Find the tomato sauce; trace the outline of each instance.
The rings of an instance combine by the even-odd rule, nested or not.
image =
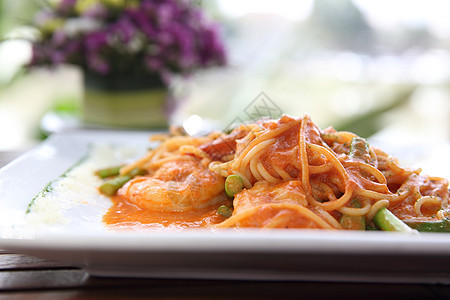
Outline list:
[[[187,228],[206,228],[219,223],[226,219],[217,213],[217,208],[225,203],[221,203],[204,208],[187,211],[159,211],[143,209],[127,201],[119,196],[115,196],[111,197],[113,204],[107,213],[103,216],[103,222],[111,229],[128,229],[135,230],[152,229],[156,230],[161,229],[168,229],[179,230]]]

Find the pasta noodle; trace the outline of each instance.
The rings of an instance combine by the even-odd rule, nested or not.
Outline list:
[[[320,130],[306,114],[303,118],[295,118],[285,115],[277,120],[268,120],[242,125],[227,134],[217,132],[205,137],[173,136],[159,137],[161,144],[142,158],[121,168],[121,174],[127,174],[136,167],[146,170],[146,175],[129,180],[114,196],[115,204],[105,217],[105,222],[113,225],[121,222],[119,216],[127,204],[140,214],[139,223],[151,223],[184,224],[180,227],[218,227],[304,228],[319,229],[363,229],[372,223],[376,214],[384,207],[401,220],[407,222],[411,220],[433,222],[445,219],[449,216],[449,198],[448,183],[446,179],[421,175],[421,170],[414,170],[401,167],[396,159],[377,148],[369,145],[365,140],[350,132],[339,132],[331,128]],[[241,189],[227,197],[227,180],[233,176],[241,181]],[[215,214],[218,207],[224,205],[231,210],[229,217]],[[143,211],[152,217],[142,217]]]

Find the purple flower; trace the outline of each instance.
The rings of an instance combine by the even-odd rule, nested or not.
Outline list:
[[[92,53],[87,56],[88,66],[90,69],[102,75],[107,75],[110,71],[110,67],[108,64],[101,56],[94,53]]]
[[[53,50],[51,54],[51,60],[53,64],[57,64],[64,63],[65,61],[66,56],[65,56],[64,52],[63,52],[59,50]]]
[[[209,28],[204,30],[202,34],[203,40],[202,38],[201,52],[202,64],[206,65],[211,62],[212,63],[222,64],[226,63],[225,52],[221,42],[218,38],[218,34],[216,28]]]
[[[67,42],[67,37],[64,31],[60,29],[54,31],[52,38],[52,44],[56,46],[58,46],[62,45]]]
[[[151,37],[155,35],[155,27],[152,23],[151,20],[145,10],[131,10],[127,13],[131,21],[133,19],[136,25],[147,37]]]
[[[108,32],[104,31],[95,31],[97,32],[90,33],[85,37],[85,41],[84,43],[87,51],[90,52],[95,52],[99,50],[107,45]]]
[[[56,13],[47,9],[45,9],[43,10],[38,12],[34,17],[34,18],[33,22],[38,29],[46,28],[45,27],[45,25],[52,20],[56,18]]]
[[[124,43],[128,43],[131,39],[138,31],[132,22],[127,18],[122,18],[115,24],[111,26],[111,32],[112,34],[117,36],[120,42]]]
[[[172,45],[173,41],[173,36],[170,32],[166,31],[162,31],[164,32],[158,32],[155,36],[156,40],[158,43],[162,48],[167,47]]]
[[[57,8],[58,13],[61,14],[65,15],[70,13],[74,8],[75,4],[76,4],[77,0],[62,0]]]
[[[87,67],[95,72],[103,75],[108,73],[111,70],[107,62],[100,54],[108,44],[107,41],[108,34],[104,31],[97,31],[99,32],[94,32],[87,35],[84,44],[86,52],[87,60]]]
[[[64,50],[66,58],[66,61],[64,62],[72,61],[76,61],[77,57],[82,50],[82,45],[80,41],[78,40],[72,40],[65,44]]]
[[[174,19],[174,15],[173,14],[175,7],[171,5],[164,3],[163,3],[157,7],[156,12],[156,13],[158,17],[157,22],[160,27],[164,27],[169,25]]]
[[[159,58],[149,55],[145,57],[145,64],[148,69],[152,71],[158,72],[159,71],[163,68],[163,62]]]
[[[108,9],[101,3],[95,3],[89,7],[84,13],[83,11],[83,16],[90,18],[99,19],[106,19],[108,16]]]
[[[85,11],[81,15],[76,12],[75,7],[80,0],[62,0],[58,6],[52,10],[43,10],[35,16],[35,24],[43,33],[42,38],[33,43],[33,54],[30,65],[70,63],[78,65],[87,70],[103,74],[113,73],[142,74],[157,74],[167,82],[172,73],[187,74],[199,68],[226,63],[225,50],[217,26],[206,19],[202,10],[188,0],[142,0],[138,2],[137,7],[131,6],[119,11],[116,7],[97,0]],[[49,30],[48,24],[53,26],[59,22],[63,23],[61,27]]]

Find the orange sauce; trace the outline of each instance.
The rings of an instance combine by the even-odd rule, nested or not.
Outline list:
[[[127,201],[119,196],[115,196],[111,198],[113,205],[103,217],[103,222],[111,229],[122,229],[141,230],[150,229],[154,230],[163,229],[179,230],[189,228],[206,228],[224,221],[224,217],[216,213],[219,206],[227,203],[221,203],[200,209],[176,212],[172,211],[158,211],[143,209]],[[231,203],[228,199],[227,201]]]

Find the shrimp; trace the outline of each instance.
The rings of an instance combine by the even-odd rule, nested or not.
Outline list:
[[[166,162],[150,177],[137,177],[127,183],[118,191],[118,195],[141,208],[159,211],[185,211],[202,208],[219,202],[224,199],[224,178],[221,176],[209,170],[207,166],[204,166],[198,158],[189,156],[187,159],[177,159]]]
[[[236,195],[234,202],[234,211],[231,217],[216,226],[219,227],[228,227],[232,226],[243,227],[287,228],[323,228],[332,229],[329,224],[314,213],[308,206],[306,195],[301,186],[301,181],[295,180],[274,184],[264,181],[257,182],[251,189],[245,189]]]

